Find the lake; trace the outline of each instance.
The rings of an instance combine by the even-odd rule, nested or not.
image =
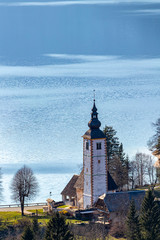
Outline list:
[[[91,1],[50,1],[46,2],[40,1],[19,1],[13,2],[0,0],[0,163],[4,190],[1,204],[11,203],[9,185],[14,173],[25,164],[33,169],[37,177],[40,187],[39,196],[33,201],[44,202],[49,196],[50,191],[54,200],[61,200],[60,192],[73,174],[77,174],[82,164],[82,136],[88,128],[88,123],[93,102],[93,90],[96,89],[96,104],[103,130],[105,125],[113,126],[120,140],[124,144],[124,149],[131,159],[137,151],[148,153],[147,141],[155,133],[151,123],[156,121],[159,116],[160,90],[160,1]]]

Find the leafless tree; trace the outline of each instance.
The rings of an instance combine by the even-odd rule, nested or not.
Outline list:
[[[136,167],[135,169],[136,164],[135,161],[132,161],[128,164],[130,165],[129,174],[129,179],[131,183],[131,188],[133,189],[135,185],[136,181]]]
[[[12,197],[15,201],[19,201],[21,206],[21,211],[23,217],[24,214],[24,203],[26,198],[29,199],[30,199],[34,198],[38,191],[38,184],[36,178],[33,173],[32,169],[24,165],[21,169],[19,169],[15,175],[12,180],[11,187]]]
[[[140,153],[136,153],[135,158],[136,167],[137,177],[138,184],[139,186],[143,186],[144,185],[144,181],[146,170],[146,154]]]
[[[146,166],[147,170],[146,168],[148,175],[150,184],[154,184],[156,180],[156,171],[154,165],[153,157],[149,156],[151,155],[146,155]]]
[[[160,155],[160,118],[158,118],[156,122],[157,123],[154,123],[152,124],[155,129],[155,133],[150,139],[148,142],[148,146],[149,148],[155,156],[158,155],[156,156]]]
[[[151,155],[143,153],[137,153],[134,158],[133,161],[130,162],[130,180],[132,185],[132,189],[135,185],[142,186],[145,184],[143,183],[149,183],[151,184],[155,182],[156,176],[155,177],[156,173],[154,166],[153,159]]]

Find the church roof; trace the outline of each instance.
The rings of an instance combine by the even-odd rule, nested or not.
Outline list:
[[[101,122],[98,120],[98,116],[97,109],[95,103],[95,99],[93,105],[93,106],[91,114],[91,119],[88,124],[88,125],[90,129],[82,136],[85,138],[91,139],[104,138],[106,137],[104,133],[98,128],[101,126]]]
[[[84,180],[84,170],[82,170],[75,184],[74,183],[74,188],[78,188],[83,190]]]
[[[110,174],[108,170],[108,191],[112,191],[117,189],[118,187]]]
[[[107,193],[104,199],[104,202],[109,211],[110,212],[127,211],[130,205],[130,202],[133,198],[135,202],[135,206],[137,210],[140,210],[141,205],[145,195],[145,191],[128,191],[124,192],[108,193]]]
[[[103,133],[104,132],[99,129],[96,129],[92,130],[94,129],[90,129],[82,136],[85,138],[89,139],[93,139],[106,138],[105,134]]]
[[[80,175],[73,175],[73,176],[66,186],[61,193],[63,195],[70,196],[71,197],[75,197],[76,195],[76,188],[74,186],[79,176]]]

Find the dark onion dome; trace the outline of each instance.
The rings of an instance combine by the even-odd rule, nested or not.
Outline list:
[[[91,114],[91,119],[88,124],[88,125],[90,129],[85,133],[83,137],[91,139],[101,138],[105,138],[105,136],[103,132],[104,131],[102,131],[99,129],[101,125],[101,123],[98,119],[98,115],[97,110],[95,103],[95,99],[93,105],[93,106]]]
[[[95,105],[95,99],[94,102],[91,114],[91,119],[88,124],[89,128],[92,129],[99,129],[100,125],[101,127],[101,123],[98,119],[98,116],[97,109]]]

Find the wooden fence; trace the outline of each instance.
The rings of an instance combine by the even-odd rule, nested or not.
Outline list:
[[[46,206],[47,205],[46,201],[45,203],[28,203],[24,204],[25,207],[34,206]],[[15,207],[19,207],[22,205],[18,204],[11,204],[7,205],[0,205],[0,208],[6,208]]]

